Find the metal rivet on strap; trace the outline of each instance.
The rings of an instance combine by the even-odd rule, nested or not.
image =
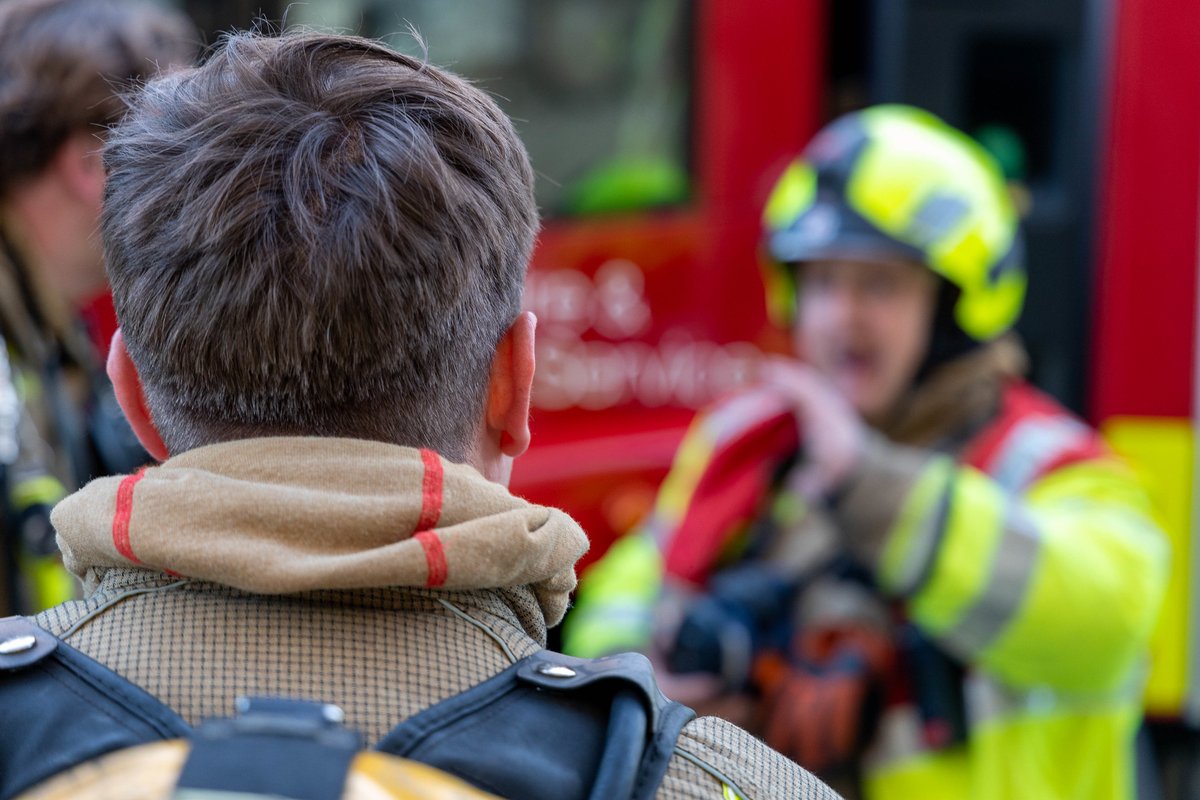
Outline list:
[[[577,673],[574,669],[565,666],[548,664],[543,664],[538,666],[537,671],[541,674],[551,677],[568,678],[575,677]]]
[[[35,636],[31,635],[24,635],[10,638],[0,642],[0,655],[9,655],[27,651],[35,647],[37,641]]]

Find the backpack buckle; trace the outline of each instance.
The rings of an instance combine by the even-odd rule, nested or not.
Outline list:
[[[174,795],[176,799],[206,796],[201,790],[294,798],[298,800],[339,800],[350,764],[362,746],[361,735],[340,725],[345,715],[337,706],[316,702],[277,698],[238,698],[236,705],[239,716],[205,721],[195,731],[189,756],[181,771]]]

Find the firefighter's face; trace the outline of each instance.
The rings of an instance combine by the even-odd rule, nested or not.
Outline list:
[[[799,354],[832,381],[854,408],[871,423],[885,418],[912,383],[928,349],[937,292],[937,277],[924,266],[906,260],[818,260],[801,265],[798,274],[798,321],[795,333]]]

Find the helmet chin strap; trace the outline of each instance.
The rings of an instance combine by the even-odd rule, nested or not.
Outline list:
[[[910,391],[925,381],[941,366],[973,351],[983,344],[970,336],[959,326],[955,318],[955,307],[961,294],[960,289],[943,278],[939,277],[938,293],[930,325],[929,345],[924,358],[914,377]]]
[[[905,417],[920,394],[920,390],[939,369],[945,365],[975,351],[984,344],[974,339],[959,327],[955,319],[954,310],[961,293],[957,287],[939,276],[934,311],[930,321],[929,342],[924,358],[910,383],[889,409],[878,418],[865,420],[876,430],[888,430],[899,420]]]

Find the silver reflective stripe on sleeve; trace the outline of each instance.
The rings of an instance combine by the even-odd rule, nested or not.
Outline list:
[[[971,606],[942,638],[956,653],[969,657],[978,653],[995,639],[1006,627],[1019,607],[1028,589],[1041,548],[1041,536],[1036,524],[1029,514],[1016,506],[1010,506],[1005,521],[1005,527],[994,555],[991,571],[984,589]]]
[[[920,524],[920,528],[914,533],[905,560],[898,574],[895,592],[898,597],[910,597],[922,587],[930,575],[936,555],[944,536],[955,486],[952,478],[942,492],[937,505]]]
[[[1012,493],[1019,492],[1029,485],[1057,457],[1079,442],[1089,437],[1089,430],[1080,422],[1063,416],[1053,417],[1036,417],[1019,423],[1015,430],[1008,436],[998,456],[994,459],[988,472],[1003,488]]]

